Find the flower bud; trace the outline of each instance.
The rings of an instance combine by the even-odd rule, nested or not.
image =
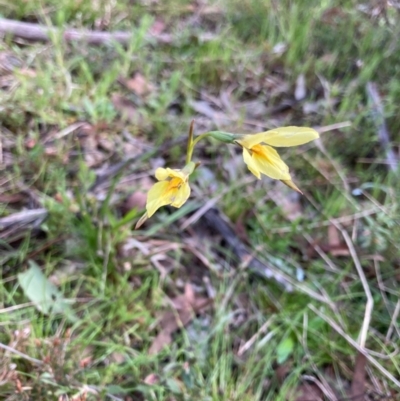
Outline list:
[[[236,142],[234,142],[237,137],[237,135],[226,132],[220,131],[212,131],[208,133],[208,137],[209,136],[221,142],[230,144],[234,144]]]

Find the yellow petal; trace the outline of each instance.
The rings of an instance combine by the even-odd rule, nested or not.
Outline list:
[[[259,171],[257,166],[252,158],[252,157],[248,150],[244,147],[243,148],[243,155],[244,161],[251,172],[259,179],[261,179],[261,176],[260,171]]]
[[[140,228],[143,224],[148,218],[148,217],[147,213],[144,213],[136,224],[135,226],[135,230],[136,229]]]
[[[265,145],[257,145],[252,147],[252,155],[251,155],[253,162],[252,167],[258,171],[274,179],[285,180],[289,180],[291,179],[288,166],[282,160],[276,150],[269,146]]]
[[[173,178],[179,178],[184,181],[186,180],[188,175],[186,174],[181,170],[176,170],[169,168],[157,168],[155,172],[155,176],[157,180],[161,181],[165,180],[170,177]]]
[[[148,193],[146,207],[147,213],[148,219],[161,207],[165,205],[171,204],[171,194],[169,190],[170,182],[168,181],[160,181],[162,182],[155,183]]]
[[[164,168],[158,167],[155,172],[155,176],[158,181],[162,181],[167,179],[169,176],[168,170]]]
[[[302,145],[320,137],[317,131],[311,128],[305,127],[287,126],[289,127],[282,127],[264,132],[253,134],[245,135],[240,139],[236,140],[240,145],[249,149],[258,144],[264,143],[272,146],[281,147],[286,147]]]
[[[250,149],[255,145],[260,144],[264,139],[265,135],[264,131],[263,133],[245,135],[240,139],[239,139],[235,141],[243,147]]]
[[[185,182],[181,186],[175,193],[174,196],[175,196],[173,201],[171,205],[177,208],[179,208],[186,202],[190,195],[190,188],[189,184]]]
[[[283,183],[290,188],[298,192],[303,195],[303,193],[296,185],[292,180],[281,180],[282,184]]]
[[[267,131],[264,134],[263,142],[269,145],[277,147],[285,147],[296,146],[304,144],[316,139],[320,137],[317,131],[311,128],[305,127],[301,127],[289,126],[287,127],[282,127]],[[255,134],[255,137],[261,134]]]

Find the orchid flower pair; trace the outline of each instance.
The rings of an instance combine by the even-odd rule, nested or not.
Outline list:
[[[273,147],[288,147],[302,145],[318,138],[318,132],[312,128],[291,126],[278,128],[255,134],[235,134],[219,131],[213,131],[205,133],[193,140],[193,122],[190,127],[186,163],[184,169],[157,168],[155,174],[157,181],[147,194],[146,212],[136,224],[136,228],[140,227],[144,221],[151,217],[160,207],[167,205],[179,208],[186,202],[190,195],[189,177],[194,171],[198,165],[191,161],[192,156],[195,145],[202,139],[206,137],[212,137],[222,142],[241,146],[243,150],[243,158],[248,168],[257,178],[261,180],[261,174],[277,180],[281,180],[284,184],[301,193],[292,180],[289,172],[289,168],[280,157],[278,153]]]

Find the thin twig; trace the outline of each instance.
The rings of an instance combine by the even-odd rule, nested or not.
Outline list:
[[[0,34],[13,36],[32,41],[39,41],[46,42],[51,40],[51,37],[62,34],[63,39],[68,42],[82,41],[92,45],[97,45],[117,42],[123,45],[127,45],[131,41],[134,34],[133,32],[116,31],[114,32],[90,31],[85,30],[67,29],[63,30],[52,27],[43,26],[38,24],[18,21],[0,18]],[[171,40],[171,36],[167,34],[159,35],[152,34],[149,36],[153,37],[159,41],[169,43]]]
[[[342,228],[339,224],[335,223],[335,227],[340,231],[344,239],[352,257],[354,263],[365,293],[367,298],[367,302],[365,308],[364,318],[362,326],[359,337],[359,343],[360,347],[365,348],[366,341],[368,333],[374,303],[370,288],[359,259],[354,247],[353,243],[347,232]]]
[[[390,143],[389,134],[384,116],[384,111],[382,103],[377,87],[376,83],[368,82],[366,88],[367,95],[371,103],[372,111],[373,118],[377,128],[378,132],[378,139],[382,147],[386,154],[386,158],[389,166],[392,171],[396,171],[398,166],[398,161],[391,147]]]
[[[331,389],[326,387],[326,384],[324,384],[319,380],[313,376],[311,375],[302,375],[301,378],[306,381],[309,381],[315,384],[319,389],[325,396],[327,398],[331,401],[335,401],[339,400],[337,398]],[[309,400],[312,401],[317,401],[315,400]],[[317,399],[320,400],[321,398]],[[325,381],[327,384],[326,380]]]
[[[335,160],[326,149],[322,140],[320,139],[315,141],[315,145],[321,152],[331,164],[334,169],[336,170],[337,174],[343,183],[344,190],[348,193],[350,192],[350,188],[346,175],[340,165]]]
[[[400,335],[398,327],[397,328],[398,317],[400,313],[400,299],[398,299],[397,302],[391,321],[386,337],[387,341],[388,340],[390,339],[392,335],[393,329],[396,329],[398,335],[400,338]]]
[[[3,163],[3,154],[2,141],[0,136],[0,168]]]
[[[343,122],[337,123],[325,126],[318,127],[314,127],[318,133],[319,132],[321,134],[327,132],[344,128],[347,128],[352,126],[352,123],[349,121],[345,121]]]
[[[308,340],[307,336],[308,330],[308,314],[306,311],[303,316],[303,334],[301,338],[303,348],[310,364],[316,375],[320,378],[320,383],[322,384],[322,388],[318,386],[320,389],[330,401],[337,401],[337,398],[334,393],[330,385],[318,368],[312,357],[308,347]]]
[[[4,344],[0,343],[0,348],[1,348],[7,351],[15,354],[37,365],[43,365],[44,363],[43,361],[33,358],[19,351]]]
[[[0,314],[7,314],[16,310],[23,309],[27,307],[35,306],[33,302],[28,302],[22,304],[16,305],[9,307],[0,309]]]
[[[4,229],[16,224],[28,224],[33,222],[38,219],[44,219],[48,213],[46,209],[40,208],[41,209],[26,210],[12,214],[12,215],[4,217],[0,219],[0,230],[4,230]]]
[[[250,349],[257,339],[258,339],[260,335],[265,333],[273,321],[275,317],[273,314],[260,328],[247,342],[240,347],[237,353],[239,357],[243,355],[246,351]]]
[[[55,136],[50,136],[46,138],[42,141],[42,145],[43,144],[52,140],[58,140],[66,136],[71,134],[77,130],[81,128],[87,124],[86,122],[77,122],[79,123],[74,123],[63,129],[54,135]]]
[[[182,230],[182,231],[186,229],[192,224],[198,221],[209,209],[213,208],[218,201],[219,201],[223,194],[224,193],[221,193],[208,200],[208,201],[193,214],[183,222],[180,226],[180,230]]]
[[[330,268],[326,270],[336,273],[342,272],[341,271],[315,241],[309,234],[305,233],[304,232],[303,236],[307,241],[314,249],[318,254],[325,262],[329,267]]]
[[[363,218],[379,213],[379,208],[372,208],[367,210],[366,210],[352,214],[335,218],[329,219],[319,222],[312,223],[305,225],[299,225],[298,227],[299,231],[305,231],[314,228],[320,228],[324,226],[330,226],[334,222],[345,224],[353,221],[359,219]],[[279,233],[279,234],[287,232],[291,232],[293,229],[292,225],[289,227],[273,228],[269,231],[272,233]]]
[[[375,258],[373,258],[376,275],[379,289],[381,293],[382,299],[384,303],[389,315],[391,312],[390,303],[387,297],[382,278],[379,261]],[[395,328],[400,339],[400,332],[396,325],[397,318],[400,311],[400,299],[399,299],[396,306],[395,310],[391,319],[391,323],[389,327],[385,338],[386,342],[390,341],[392,335],[394,327]]]
[[[25,40],[34,41],[46,42],[50,41],[52,37],[62,35],[63,40],[67,42],[85,42],[91,45],[98,45],[109,44],[115,42],[119,43],[124,46],[128,45],[134,36],[135,32],[120,31],[108,32],[98,31],[80,30],[68,28],[64,29],[40,25],[38,24],[0,18],[0,35],[11,35]],[[161,33],[157,34],[149,31],[145,36],[146,39],[155,40],[159,43],[168,44],[174,41],[174,36],[169,33]],[[198,35],[199,42],[207,42],[214,39],[214,34],[206,32]]]
[[[376,359],[371,356],[365,348],[361,346],[347,334],[346,334],[338,324],[330,318],[321,312],[313,305],[309,303],[308,307],[315,313],[324,320],[336,331],[349,343],[356,349],[361,353],[366,356],[367,360],[371,363],[385,376],[396,385],[400,388],[400,381],[395,377],[380,364]]]

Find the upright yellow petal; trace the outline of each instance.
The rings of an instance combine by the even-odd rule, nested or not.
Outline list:
[[[274,179],[285,180],[289,180],[291,179],[288,166],[282,160],[276,150],[266,145],[257,145],[252,147],[252,158],[253,162],[252,167],[258,171]]]
[[[169,174],[168,169],[160,167],[158,168],[157,168],[155,172],[155,176],[158,181],[162,181],[167,179],[169,176]]]
[[[282,127],[271,130],[265,132],[262,141],[263,142],[269,145],[277,147],[288,147],[301,145],[309,142],[320,137],[317,131],[311,128],[305,127],[287,126],[289,127]],[[254,136],[259,136],[263,133],[259,134],[255,134]]]
[[[155,174],[157,180],[161,181],[165,180],[170,177],[175,178],[173,177],[179,178],[182,180],[186,180],[187,176],[188,175],[181,171],[183,170],[176,170],[169,168],[161,168],[161,167],[156,169]]]
[[[186,181],[189,175],[189,174],[182,170],[178,170],[167,168],[168,172],[169,172],[169,176],[172,178],[178,178],[183,181]]]
[[[250,149],[254,146],[263,142],[265,135],[264,131],[261,133],[244,135],[241,139],[236,140],[237,143],[243,147]]]

